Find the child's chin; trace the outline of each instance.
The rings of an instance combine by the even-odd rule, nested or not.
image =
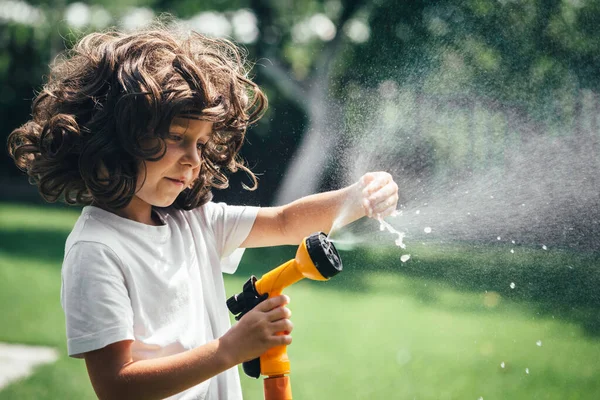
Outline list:
[[[176,198],[174,199],[170,199],[162,201],[158,201],[153,204],[154,207],[163,208],[169,207],[173,205],[175,202]]]

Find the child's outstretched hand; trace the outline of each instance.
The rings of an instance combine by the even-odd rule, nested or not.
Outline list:
[[[236,364],[238,364],[258,357],[274,346],[291,344],[292,338],[290,334],[293,329],[293,325],[290,320],[291,312],[285,305],[289,303],[289,297],[283,295],[270,298],[262,302],[240,319],[238,323],[231,328],[222,338],[223,342],[228,346]],[[284,332],[284,335],[277,335],[278,332]]]
[[[358,183],[359,187],[361,204],[367,216],[373,218],[379,218],[391,215],[395,215],[397,204],[399,199],[398,192],[398,186],[389,173],[388,172],[371,172],[367,173],[361,177]]]

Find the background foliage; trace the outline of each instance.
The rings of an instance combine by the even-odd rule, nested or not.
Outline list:
[[[598,68],[600,64],[600,39],[594,23],[600,19],[600,3],[590,0],[541,0],[503,1],[481,0],[407,1],[376,0],[278,1],[271,0],[207,1],[170,0],[40,1],[1,1],[0,30],[0,136],[3,141],[10,131],[27,120],[34,89],[39,89],[48,64],[62,50],[85,33],[115,25],[125,29],[144,25],[154,16],[166,13],[205,33],[231,37],[248,48],[250,59],[256,61],[255,76],[269,96],[271,107],[263,121],[251,131],[244,154],[255,171],[262,174],[260,191],[246,196],[247,202],[265,204],[282,202],[334,184],[328,177],[337,146],[346,142],[364,118],[376,111],[377,103],[356,102],[365,97],[365,90],[380,88],[379,99],[395,88],[411,90],[415,100],[408,110],[431,109],[432,104],[452,106],[453,119],[464,110],[472,117],[478,104],[488,111],[502,113],[507,120],[526,121],[531,129],[518,131],[521,136],[559,131],[581,135],[585,129],[598,134]],[[450,148],[427,134],[404,159],[427,158],[427,162],[407,163],[417,173],[430,173],[453,166],[463,168],[465,154],[476,164],[484,164],[465,149],[474,129],[452,129],[445,124],[455,142]],[[0,180],[13,182],[23,182],[10,160],[3,156]],[[237,182],[234,191],[220,194],[228,201],[239,196]],[[400,133],[404,126],[397,120],[392,128]],[[418,124],[413,130],[425,130]],[[514,134],[507,129],[503,136]],[[297,185],[300,177],[306,184]]]

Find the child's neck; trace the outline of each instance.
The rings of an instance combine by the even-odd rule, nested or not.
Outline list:
[[[93,204],[117,215],[124,218],[148,225],[157,226],[163,225],[157,214],[153,210],[151,205],[134,196],[130,203],[126,207],[119,209],[107,209],[96,204]]]

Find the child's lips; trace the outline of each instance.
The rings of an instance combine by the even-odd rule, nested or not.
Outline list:
[[[166,179],[167,179],[173,183],[177,185],[182,186],[185,184],[185,180],[181,179],[178,179],[166,177]]]

